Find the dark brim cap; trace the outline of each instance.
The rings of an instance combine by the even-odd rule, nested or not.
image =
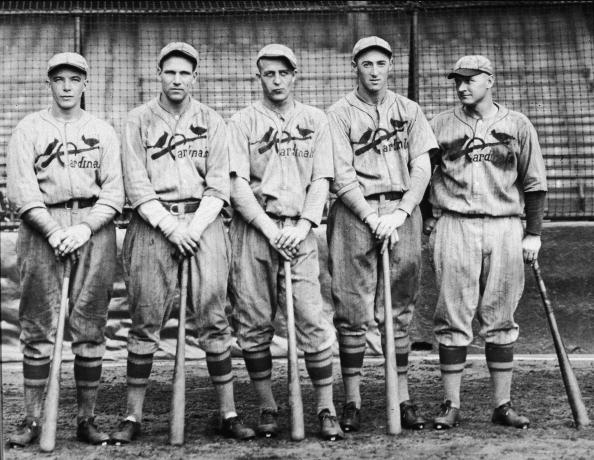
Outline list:
[[[448,74],[447,78],[450,79],[454,78],[458,76],[468,77],[477,75],[481,73],[487,73],[481,70],[471,69],[457,69]]]
[[[483,73],[490,75],[494,74],[493,66],[490,60],[484,56],[480,55],[468,55],[470,56],[465,56],[459,59],[454,66],[454,69],[448,74],[447,78],[450,79],[460,76],[467,77],[474,76]]]

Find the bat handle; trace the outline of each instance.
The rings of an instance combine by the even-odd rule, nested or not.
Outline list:
[[[384,287],[384,311],[385,365],[385,382],[387,426],[387,433],[391,435],[396,435],[401,433],[401,426],[398,387],[398,381],[395,352],[391,291],[389,250],[387,249],[382,252],[382,263]]]
[[[185,383],[186,376],[185,369],[186,313],[189,270],[189,259],[185,257],[181,259],[181,267],[180,300],[177,341],[172,390],[172,401],[170,419],[170,445],[179,446],[183,445],[184,441],[185,409]]]
[[[288,360],[289,364],[288,369],[289,397],[291,424],[291,439],[294,441],[299,441],[304,439],[305,435],[302,398],[299,377],[299,369],[297,349],[292,286],[291,275],[291,262],[285,259],[284,263],[286,306],[287,338],[288,340]]]

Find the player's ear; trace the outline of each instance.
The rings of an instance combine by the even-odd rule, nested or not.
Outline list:
[[[157,76],[160,77],[162,73],[162,68],[159,66],[157,66]]]
[[[492,88],[494,85],[495,80],[495,76],[493,75],[488,75],[487,82],[487,88]]]
[[[357,62],[354,60],[352,60],[351,63],[352,72],[356,75],[357,73]]]

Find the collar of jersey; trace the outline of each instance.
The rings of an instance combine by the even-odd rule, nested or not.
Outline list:
[[[267,108],[261,101],[254,102],[254,108],[259,112],[265,115],[276,123],[282,122],[278,116],[277,112]],[[303,107],[303,104],[296,100],[294,100],[294,105],[293,109],[286,113],[284,116],[285,119],[284,124],[286,124],[292,119],[299,113],[300,113]]]
[[[454,109],[454,113],[456,117],[469,126],[474,127],[477,121],[477,119],[470,116],[465,113],[462,106],[459,106]],[[494,102],[498,109],[497,113],[493,117],[482,119],[489,125],[491,125],[508,115],[509,111],[506,107],[498,103]]]
[[[149,102],[149,106],[154,113],[166,119],[175,119],[175,115],[169,111],[164,108],[160,101],[160,94]],[[179,120],[185,117],[185,115],[192,111],[197,101],[190,96],[189,100],[186,107],[179,114]]]
[[[47,107],[49,108],[40,112],[41,118],[53,125],[60,128],[66,125],[77,127],[81,126],[85,124],[89,121],[90,116],[87,112],[83,110],[81,117],[75,120],[69,121],[62,121],[54,117],[51,113],[51,107]]]
[[[375,116],[377,110],[383,111],[386,110],[393,105],[396,101],[396,95],[392,90],[387,90],[384,99],[377,105],[369,104],[364,101],[359,97],[357,93],[356,87],[353,91],[346,95],[346,99],[348,103],[352,106],[369,114]]]

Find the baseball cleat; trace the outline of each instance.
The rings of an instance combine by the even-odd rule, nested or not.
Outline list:
[[[110,443],[116,446],[120,446],[124,444],[128,444],[139,436],[141,432],[141,423],[126,419],[121,422],[118,428],[118,430],[110,435]]]
[[[41,426],[38,418],[29,416],[28,415],[18,427],[17,432],[10,436],[7,443],[10,448],[16,448],[25,447],[37,440],[41,432]]]
[[[491,421],[492,423],[506,426],[509,426],[521,429],[527,429],[530,423],[528,418],[524,416],[519,415],[512,407],[510,402],[508,402],[494,409]]]
[[[460,414],[460,409],[452,406],[450,400],[446,400],[441,406],[441,411],[439,415],[434,419],[433,425],[436,430],[445,430],[459,425],[461,419]]]
[[[96,425],[94,421],[94,417],[89,417],[82,420],[78,423],[77,430],[77,439],[80,441],[85,442],[92,445],[107,445],[108,441],[110,440],[110,436],[106,433],[99,430]]]
[[[425,426],[426,421],[421,415],[417,414],[417,406],[413,404],[410,400],[400,402],[400,408],[401,424],[403,428],[415,430],[423,430]]]
[[[233,416],[222,420],[221,425],[221,432],[224,436],[232,438],[239,440],[249,440],[255,438],[256,434],[253,429],[244,424],[242,419],[238,416]]]
[[[360,409],[357,408],[355,402],[351,401],[344,405],[342,414],[340,422],[340,425],[345,432],[359,431],[360,427]]]
[[[275,437],[279,433],[279,428],[277,420],[279,411],[267,408],[265,408],[260,411],[259,421],[256,427],[256,431],[258,435],[268,438]]]
[[[320,436],[326,440],[333,441],[344,438],[344,434],[339,424],[336,416],[331,414],[328,409],[324,409],[318,413],[318,417],[320,424]]]

